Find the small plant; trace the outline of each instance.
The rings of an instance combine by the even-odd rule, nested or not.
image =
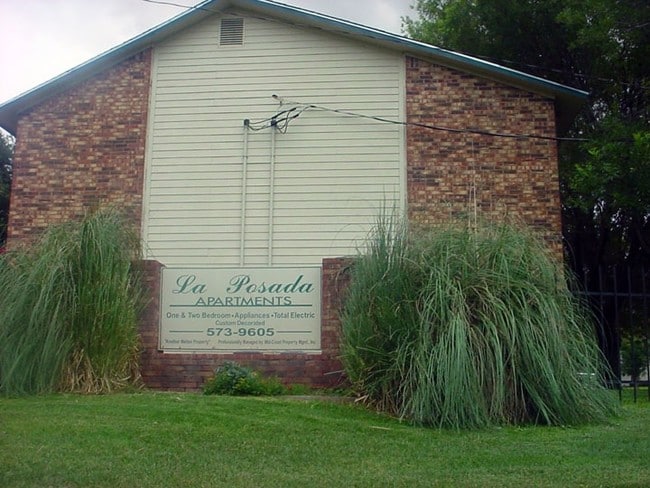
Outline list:
[[[244,396],[279,395],[286,394],[287,390],[277,378],[264,378],[258,372],[254,371],[250,368],[228,361],[216,369],[213,377],[205,383],[203,391],[205,395],[227,395]]]

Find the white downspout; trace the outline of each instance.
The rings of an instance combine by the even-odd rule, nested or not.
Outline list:
[[[274,216],[274,191],[275,169],[276,136],[277,128],[277,122],[275,118],[273,118],[271,124],[271,144],[270,167],[269,199],[268,231],[268,257],[267,262],[270,267],[273,263],[273,238]]]
[[[241,200],[240,231],[240,266],[245,266],[245,260],[246,214],[247,190],[247,177],[248,155],[249,120],[245,118],[244,123],[243,146],[242,169]]]

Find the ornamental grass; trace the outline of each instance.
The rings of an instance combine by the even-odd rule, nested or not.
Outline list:
[[[6,395],[35,394],[57,391],[105,392],[138,382],[136,321],[142,297],[138,276],[132,265],[139,252],[139,242],[121,215],[115,210],[107,209],[90,214],[81,221],[52,226],[34,245],[0,256],[0,351],[0,392]]]
[[[343,314],[342,355],[346,371],[355,389],[369,404],[416,424],[449,428],[478,428],[493,425],[541,424],[562,425],[604,420],[615,411],[615,397],[604,386],[605,364],[597,346],[594,325],[586,309],[569,289],[564,268],[550,255],[544,243],[529,232],[509,223],[455,224],[411,231],[396,218],[381,218],[365,250],[356,260]]]

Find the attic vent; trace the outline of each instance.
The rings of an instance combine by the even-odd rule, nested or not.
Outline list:
[[[220,45],[224,46],[233,45],[243,45],[243,38],[244,18],[221,18],[220,39]]]

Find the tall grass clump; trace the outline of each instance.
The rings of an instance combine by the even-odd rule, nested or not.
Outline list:
[[[450,225],[412,232],[393,218],[382,218],[376,227],[366,250],[355,263],[343,313],[342,354],[347,373],[354,386],[371,404],[420,425],[459,428],[522,423],[570,424],[603,420],[615,410],[615,400],[603,385],[605,372],[592,323],[586,310],[574,297],[567,285],[565,272],[539,239],[511,224]]]
[[[50,227],[35,245],[0,256],[0,347],[0,391],[4,394],[29,394],[62,391],[105,392],[137,380],[137,339],[136,321],[142,295],[137,274],[132,265],[139,252],[138,240],[118,211],[107,209],[90,214],[80,221]]]

